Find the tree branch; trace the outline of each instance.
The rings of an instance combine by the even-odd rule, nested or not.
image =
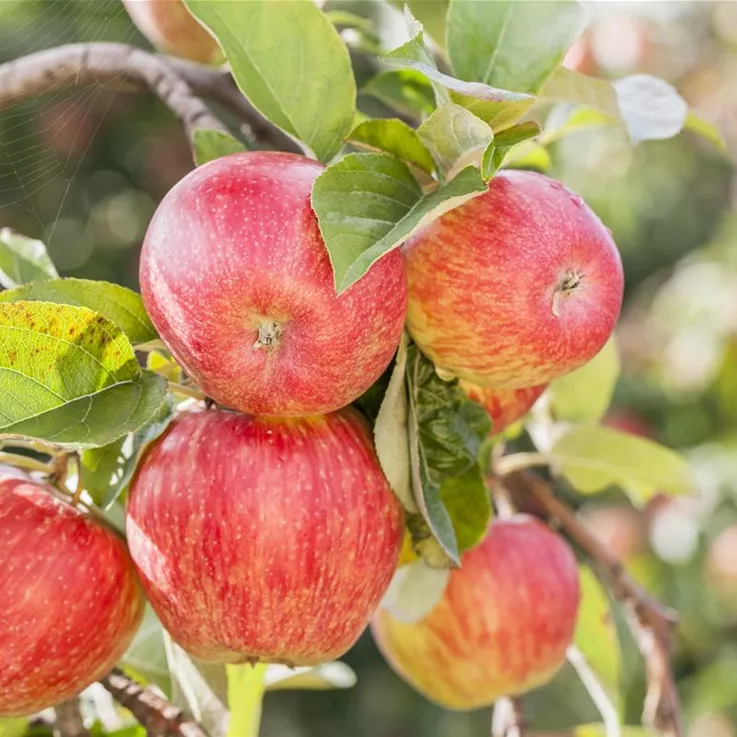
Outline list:
[[[135,91],[148,89],[155,93],[181,120],[189,137],[197,127],[225,131],[225,127],[198,97],[204,97],[221,105],[247,126],[246,135],[276,149],[301,153],[299,145],[260,115],[239,91],[228,72],[186,61],[150,53],[138,48],[116,43],[86,43],[65,45],[39,52],[0,65],[0,109],[46,93],[60,90],[69,85],[117,84],[119,88]]]
[[[495,702],[493,712],[491,737],[525,737],[527,732],[525,726],[524,716],[520,700],[508,698],[500,698]]]
[[[244,135],[253,143],[259,142],[277,150],[300,154],[304,153],[299,144],[261,115],[238,89],[230,73],[221,69],[217,69],[181,59],[170,57],[164,58],[190,86],[196,94],[219,104],[245,125]]]
[[[137,48],[115,43],[68,44],[36,53],[0,65],[0,109],[44,93],[61,90],[69,85],[77,85],[123,83],[140,87],[145,86],[157,95],[180,119],[190,138],[197,127],[227,132],[225,127],[194,94],[190,86],[165,59]]]
[[[85,727],[80,708],[80,702],[79,697],[75,697],[56,706],[54,710],[55,714],[54,737],[89,737],[89,732]]]
[[[588,556],[599,577],[608,585],[616,599],[623,604],[631,631],[645,660],[648,686],[643,717],[643,722],[666,737],[684,737],[680,701],[671,671],[671,651],[673,631],[677,623],[676,615],[651,597],[631,578],[615,555],[580,521],[568,506],[555,497],[548,483],[535,473],[517,471],[504,477],[503,482],[511,494],[518,508],[530,508],[524,501],[532,501],[534,512],[551,521],[556,521]]]
[[[110,674],[99,681],[118,703],[129,710],[140,724],[145,728],[149,737],[208,737],[203,728],[187,716],[179,709],[158,695],[154,691],[135,682],[118,669],[114,669]]]

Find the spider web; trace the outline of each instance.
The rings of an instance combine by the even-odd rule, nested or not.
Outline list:
[[[9,226],[48,243],[52,256],[61,258],[60,266],[73,271],[89,259],[96,245],[88,243],[87,250],[74,256],[75,238],[89,225],[90,209],[97,194],[89,184],[90,168],[97,163],[100,134],[109,122],[111,107],[120,107],[120,96],[114,94],[119,81],[114,79],[103,85],[79,86],[72,83],[57,91],[0,110],[0,227]],[[2,62],[68,43],[108,41],[141,44],[142,40],[119,0],[0,0],[0,58]]]

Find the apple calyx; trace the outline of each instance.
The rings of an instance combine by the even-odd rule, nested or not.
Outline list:
[[[279,339],[283,332],[283,325],[272,319],[267,318],[260,321],[257,327],[258,335],[257,339],[252,347],[255,350],[265,349],[271,353],[275,351],[279,343]]]
[[[553,314],[558,318],[559,312],[560,300],[569,296],[579,288],[584,278],[585,274],[579,272],[573,269],[568,269],[563,275],[555,289],[553,297],[552,308]]]

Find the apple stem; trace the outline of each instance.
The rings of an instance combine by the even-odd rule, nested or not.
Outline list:
[[[252,346],[254,350],[258,350],[264,348],[271,352],[276,349],[283,331],[281,324],[271,319],[267,319],[260,322],[258,326],[258,338]]]
[[[581,284],[585,275],[572,269],[568,269],[561,278],[554,292],[552,306],[552,312],[557,317],[559,316],[560,300],[572,294]]]
[[[226,665],[228,685],[228,703],[230,715],[226,737],[258,737],[261,722],[262,704],[265,688],[264,680],[267,668],[266,664],[258,663],[254,665]]]

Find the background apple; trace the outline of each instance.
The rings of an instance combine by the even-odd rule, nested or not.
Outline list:
[[[166,53],[201,63],[216,63],[224,58],[217,42],[199,23],[189,12],[182,0],[123,0],[123,4],[137,27],[156,48]]]
[[[335,414],[295,419],[258,418],[215,410],[183,415],[150,448],[131,486],[127,525],[130,548],[153,607],[170,633],[186,650],[204,661],[221,662],[263,661],[309,666],[341,656],[361,634],[393,576],[403,538],[403,512],[380,469],[367,421],[352,407]]]
[[[612,332],[620,311],[623,293],[623,276],[620,256],[607,229],[581,199],[557,182],[536,173],[523,171],[501,171],[491,182],[487,192],[452,210],[410,239],[404,248],[409,289],[408,327],[416,343],[444,371],[478,385],[501,389],[538,386],[567,373],[595,357]]]
[[[0,651],[3,657],[0,672],[0,717],[28,715],[68,699],[108,672],[124,653],[140,623],[143,612],[143,597],[130,557],[120,536],[59,497],[51,487],[43,486],[20,474],[3,472],[0,476],[0,576]]]
[[[566,651],[574,632],[579,601],[579,581],[576,560],[569,546],[541,522],[525,515],[492,522],[485,541],[463,556],[461,568],[451,571],[448,585],[440,602],[421,622],[401,623],[382,608],[372,620],[372,632],[382,654],[397,673],[429,699],[449,709],[466,710],[490,705],[499,697],[521,694],[548,681],[564,662]]]
[[[489,415],[493,423],[491,433],[495,435],[500,433],[505,429],[525,416],[547,388],[547,383],[541,386],[516,389],[501,389],[497,390],[475,385],[461,380],[458,384],[470,398],[482,405]]]
[[[332,270],[310,201],[312,182],[324,168],[315,161],[289,153],[253,152],[224,157],[198,168],[174,187],[159,206],[145,238],[140,267],[141,287],[146,306],[165,343],[208,395],[224,405],[251,414],[297,415],[330,412],[350,403],[371,386],[387,366],[397,347],[405,320],[407,293],[401,253],[391,252],[373,266],[365,277],[337,297]]]

